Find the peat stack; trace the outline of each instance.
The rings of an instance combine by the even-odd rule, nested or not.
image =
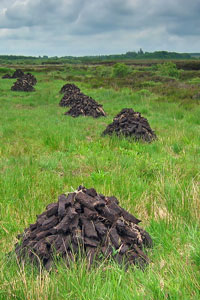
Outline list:
[[[61,89],[60,93],[64,93],[64,95],[59,104],[61,107],[69,106],[71,107],[69,111],[64,114],[66,115],[70,115],[73,117],[77,117],[81,115],[86,116],[91,116],[95,118],[102,116],[106,116],[106,114],[103,109],[102,105],[98,104],[95,100],[88,96],[80,92],[80,90],[76,85],[72,84],[65,84]]]
[[[28,74],[24,74],[24,77],[23,75],[22,79],[27,81],[29,84],[33,86],[34,85],[37,83],[37,80],[35,76],[30,73],[26,73]]]
[[[139,112],[135,112],[133,109],[129,108],[125,108],[114,118],[112,123],[107,126],[107,127],[102,134],[102,135],[106,135],[106,134],[110,135],[114,134],[118,136],[123,135],[127,137],[133,137],[137,140],[141,139],[145,141],[150,142],[155,139],[156,139],[156,136],[154,132],[151,128],[146,118],[142,117],[140,113]]]
[[[70,115],[73,117],[77,117],[81,115],[86,116],[92,116],[93,118],[97,118],[102,116],[106,116],[106,114],[102,107],[102,105],[98,104],[95,100],[90,97],[83,94],[84,93],[79,93],[76,97],[70,100],[71,106],[70,110],[64,114],[66,115]],[[74,104],[73,102],[74,100]]]
[[[64,95],[59,104],[62,107],[71,106],[77,103],[77,100],[81,99],[80,98],[80,93],[81,95],[80,91],[76,91],[72,92],[70,91],[66,91]]]
[[[75,84],[66,84],[61,88],[60,93],[64,93],[73,94],[81,91],[80,90]]]
[[[11,79],[13,77],[11,76],[12,75],[6,74],[2,76],[2,79]]]
[[[19,78],[13,85],[11,88],[12,91],[22,91],[31,92],[35,90],[31,84],[25,79],[21,78]]]
[[[25,75],[23,71],[20,69],[15,69],[17,70],[13,73],[12,78],[21,78]]]
[[[119,202],[114,196],[110,197],[106,197],[102,194],[98,194],[94,188],[88,189],[80,185],[76,191],[67,195],[63,194],[58,197],[58,202],[49,204],[46,209],[42,214],[38,215],[36,223],[30,225],[22,234],[18,236],[19,242],[15,246],[15,252],[19,260],[30,261],[37,264],[40,261],[47,270],[51,269],[55,256],[63,259],[67,265],[81,255],[86,256],[88,260],[88,266],[90,266],[95,258],[96,261],[103,258],[113,257],[119,263],[124,263],[128,266],[130,264],[137,264],[143,268],[148,262],[148,258],[143,251],[143,247],[152,247],[152,239],[148,233],[138,226],[139,220],[128,212],[119,206]]]
[[[20,69],[16,69],[16,71],[14,72],[12,76],[8,74],[5,74],[3,77],[2,75],[2,79],[10,79],[17,78],[21,78],[25,75],[23,71]]]

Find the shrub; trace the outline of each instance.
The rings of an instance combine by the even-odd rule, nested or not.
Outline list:
[[[101,77],[110,77],[111,75],[111,71],[112,73],[111,67],[100,66],[96,68],[97,75],[99,75]]]
[[[123,63],[116,63],[113,68],[113,77],[123,77],[127,76],[130,72],[130,68],[126,65]]]
[[[176,64],[175,64],[172,62],[166,62],[162,64],[158,64],[157,67],[158,71],[162,74],[160,75],[173,77],[175,78],[178,78],[180,74],[180,70],[177,69]]]

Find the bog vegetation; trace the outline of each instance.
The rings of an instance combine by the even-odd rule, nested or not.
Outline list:
[[[200,99],[199,86],[200,78],[199,61],[172,61],[174,62],[148,61],[116,62],[100,64],[71,64],[41,65],[31,61],[20,66],[24,72],[31,72],[37,79],[34,92],[11,91],[11,87],[16,79],[0,79],[0,202],[0,299],[42,299],[96,300],[135,299],[200,299],[200,238],[199,165]],[[41,214],[49,203],[56,202],[59,195],[65,192],[73,192],[81,183],[88,188],[93,187],[101,194],[117,197],[121,206],[142,221],[141,226],[152,236],[153,248],[148,250],[149,264],[143,271],[133,265],[126,270],[111,259],[102,261],[88,269],[85,260],[81,258],[69,268],[58,258],[56,268],[50,273],[27,264],[20,264],[12,253],[18,234],[36,220],[36,215]],[[148,120],[157,137],[151,144],[129,138],[113,136],[100,136],[106,127],[123,108],[132,108]],[[76,118],[64,114],[68,108],[59,106],[62,95],[58,92],[65,83],[75,83],[85,95],[90,96],[103,106],[107,116],[96,119],[80,116]],[[7,73],[11,75],[19,65],[5,63],[4,59],[4,65],[0,67],[1,77]]]

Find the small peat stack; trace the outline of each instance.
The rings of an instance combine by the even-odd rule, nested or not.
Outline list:
[[[97,118],[103,116],[105,117],[106,115],[105,111],[103,110],[102,105],[98,104],[95,100],[90,97],[83,94],[84,93],[79,93],[77,97],[72,99],[74,100],[74,103],[71,102],[71,107],[69,111],[64,114],[66,115],[70,115],[73,117],[77,117],[81,115],[86,116],[92,116],[93,118]]]
[[[6,74],[1,78],[4,79],[12,79],[14,78],[23,79],[29,82],[32,86],[36,84],[37,82],[36,78],[35,77],[35,76],[30,73],[26,73],[26,75],[21,69],[17,69],[12,76],[8,74]]]
[[[118,136],[123,135],[127,137],[133,137],[137,140],[143,140],[149,142],[156,139],[156,136],[154,132],[151,128],[146,118],[142,117],[140,113],[139,112],[135,112],[133,109],[129,108],[125,108],[114,118],[112,123],[107,126],[107,127],[102,134],[102,135],[106,135],[106,134],[110,135],[114,134]]]
[[[16,69],[16,70],[12,76],[12,78],[21,78],[25,75],[23,71],[20,69]]]
[[[81,95],[80,91],[76,91],[72,92],[70,91],[66,91],[64,95],[59,104],[62,107],[72,106],[73,105],[77,103],[77,102],[80,98],[80,93]]]
[[[31,85],[27,79],[19,78],[13,85],[11,88],[12,91],[22,91],[31,92],[35,90],[32,85]]]
[[[80,89],[74,84],[66,84],[61,88],[60,93],[65,93],[63,94],[67,93],[70,94],[79,93],[80,91]]]
[[[37,81],[36,77],[32,74],[30,73],[26,73],[28,74],[24,74],[22,78],[22,79],[27,81],[30,85],[34,86],[37,82]]]
[[[15,252],[19,260],[28,261],[35,263],[41,263],[47,270],[51,269],[55,256],[62,258],[68,266],[71,260],[72,262],[80,256],[88,258],[88,267],[92,264],[93,260],[99,260],[103,258],[113,257],[119,263],[125,263],[127,267],[130,264],[135,264],[144,267],[149,261],[147,256],[143,251],[143,247],[152,247],[152,240],[148,233],[138,226],[139,220],[121,207],[120,208],[118,200],[114,196],[108,197],[97,193],[95,189],[87,189],[81,185],[76,191],[67,195],[63,194],[58,197],[58,202],[49,204],[46,209],[42,214],[38,215],[36,223],[30,225],[29,228],[25,229],[24,233],[18,236],[19,241],[15,246]]]
[[[25,75],[23,71],[20,69],[16,69],[16,71],[14,72],[12,76],[8,74],[5,74],[3,77],[2,75],[2,79],[10,79],[17,78],[21,78]]]
[[[12,76],[8,74],[6,74],[2,76],[2,79],[12,79]]]
[[[97,118],[101,116],[106,116],[106,114],[103,109],[102,105],[98,104],[95,100],[88,96],[80,92],[80,90],[76,85],[72,84],[65,84],[61,89],[60,93],[64,93],[64,95],[59,104],[62,107],[67,107],[67,106],[71,107],[69,111],[64,114],[66,115],[70,115],[73,117],[77,117],[81,115],[86,116],[91,116],[95,118]]]

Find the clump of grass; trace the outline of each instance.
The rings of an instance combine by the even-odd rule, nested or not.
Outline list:
[[[142,82],[142,85],[145,87],[151,87],[163,85],[162,84],[161,82],[157,82],[153,81],[149,80],[151,81],[146,81]]]
[[[200,84],[200,78],[198,77],[196,77],[191,79],[188,81],[190,84]]]

